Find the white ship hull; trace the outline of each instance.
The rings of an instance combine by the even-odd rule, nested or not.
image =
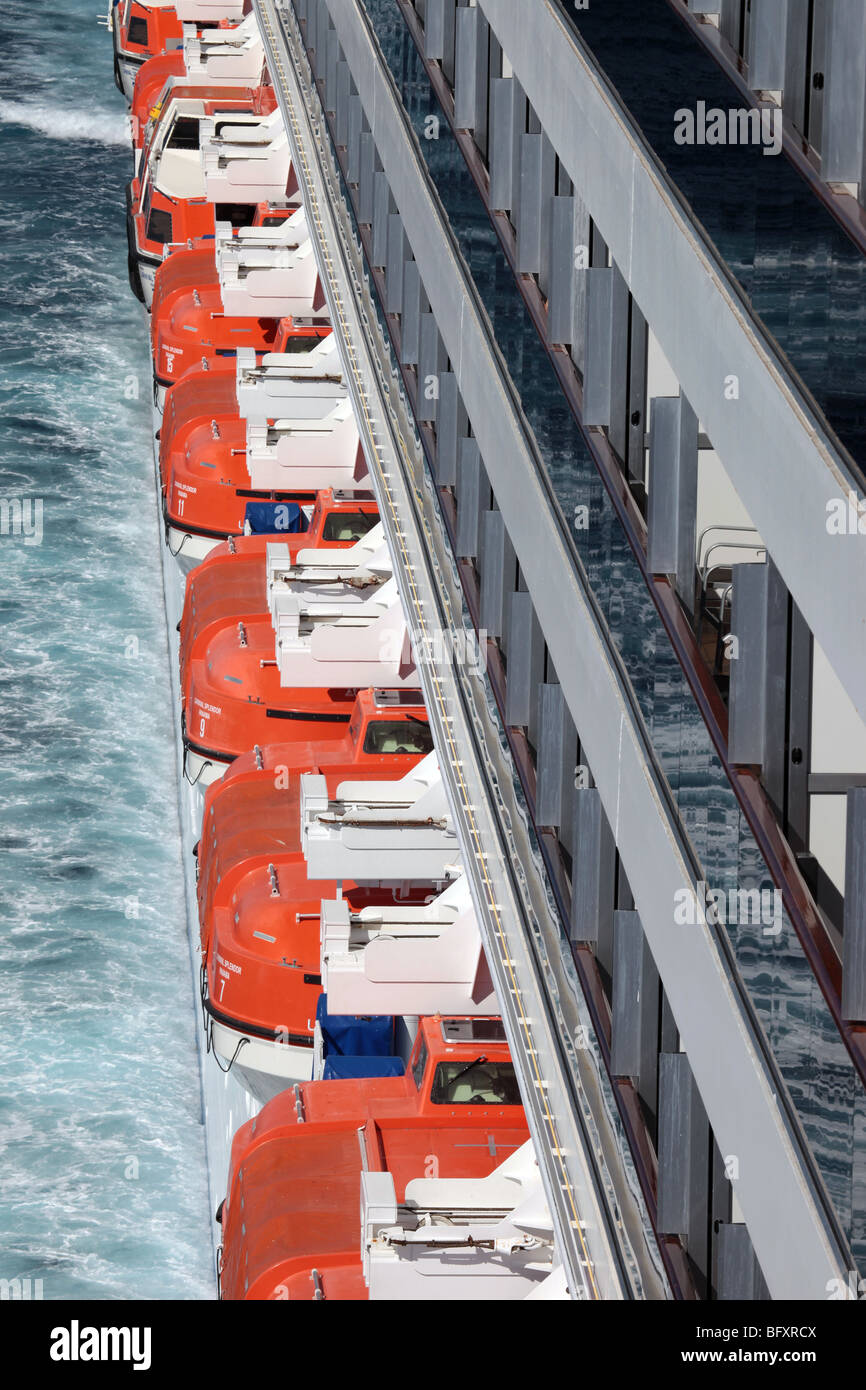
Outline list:
[[[183,772],[183,749],[180,724],[179,641],[177,626],[182,612],[185,580],[185,572],[163,544],[161,555],[175,721],[179,799],[188,932],[194,979],[199,981],[201,973],[201,952],[196,893],[196,862],[192,851],[200,836],[203,800],[203,780],[193,787]],[[238,1128],[259,1111],[262,1102],[256,1100],[235,1069],[223,1070],[209,1050],[203,1010],[196,1001],[196,1029],[199,1052],[208,1163],[208,1172],[211,1212],[215,1213],[225,1196],[232,1139]],[[220,1243],[220,1228],[215,1221],[212,1227],[215,1259]]]

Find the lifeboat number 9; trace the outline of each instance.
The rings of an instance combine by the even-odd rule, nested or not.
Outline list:
[[[205,733],[206,721],[205,717],[201,717],[200,722],[199,736],[203,737]]]

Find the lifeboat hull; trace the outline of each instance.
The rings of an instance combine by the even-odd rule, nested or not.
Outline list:
[[[146,59],[132,56],[115,49],[114,66],[115,84],[124,96],[127,102],[132,104],[136,79]]]
[[[282,1044],[253,1035],[247,1030],[221,1022],[213,1013],[210,1017],[211,1047],[223,1066],[231,1067],[238,1081],[259,1105],[263,1105],[290,1086],[310,1080],[312,1076],[313,1052],[309,1047],[296,1047],[289,1043]]]
[[[300,743],[313,741],[320,744],[342,739],[350,720],[357,692],[355,688],[323,690],[279,687],[277,678],[273,705],[263,699],[248,703],[220,694],[216,704],[201,682],[192,684],[189,702],[184,715],[183,732],[185,774],[190,783],[205,788],[219,778],[239,755],[273,740],[276,733],[285,741],[289,731]],[[201,672],[203,663],[192,663]]]
[[[312,1132],[294,1149],[287,1167],[285,1145],[265,1144],[246,1156],[238,1176],[230,1213],[223,1208],[223,1250],[220,1283],[220,1298],[230,1301],[287,1301],[301,1299],[365,1300],[367,1296],[355,1227],[359,1227],[360,1184],[358,1175],[359,1147],[357,1132],[329,1135]],[[256,1219],[242,1232],[233,1212],[252,1204]],[[248,1128],[239,1131],[235,1144]]]

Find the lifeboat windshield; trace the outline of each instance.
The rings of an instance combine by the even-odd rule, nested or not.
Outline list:
[[[379,755],[395,754],[424,756],[433,751],[433,739],[431,729],[426,719],[410,717],[403,719],[381,719],[371,720],[367,727],[363,748],[364,754]]]
[[[489,1061],[483,1055],[467,1063],[460,1061],[441,1062],[436,1066],[431,1087],[430,1100],[433,1105],[522,1105],[513,1063],[501,1061]]]
[[[353,511],[335,510],[325,517],[322,528],[322,541],[333,543],[354,543],[362,539],[379,521],[378,511]]]

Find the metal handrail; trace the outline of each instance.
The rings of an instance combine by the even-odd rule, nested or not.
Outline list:
[[[738,534],[745,533],[759,535],[757,528],[747,524],[742,525],[726,524],[710,524],[702,529],[698,536],[697,547],[697,563],[700,570],[702,563],[701,559],[704,539],[711,533],[733,533]]]
[[[766,560],[767,552],[763,545],[755,545],[744,542],[718,541],[709,546],[706,553],[704,566],[701,572],[702,588],[706,589],[710,575],[714,569],[723,567],[718,563],[714,566],[709,566],[709,557],[716,550],[740,550],[752,552],[756,557],[756,564]]]

